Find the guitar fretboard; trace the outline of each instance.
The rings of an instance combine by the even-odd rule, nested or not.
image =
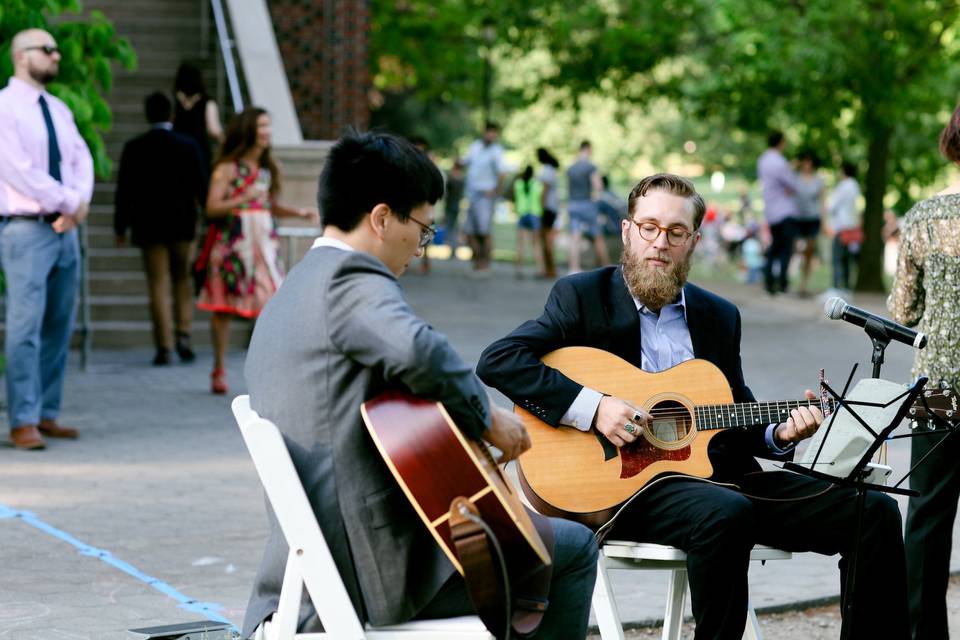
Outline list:
[[[694,407],[695,426],[699,430],[713,430],[729,428],[741,428],[785,422],[789,418],[791,410],[803,406],[813,406],[820,407],[820,400],[805,400],[795,401],[743,403],[716,405],[701,405]],[[835,403],[832,399],[827,401],[828,410],[833,411]]]

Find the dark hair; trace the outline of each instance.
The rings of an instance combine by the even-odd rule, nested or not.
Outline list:
[[[386,133],[349,131],[334,144],[326,159],[319,179],[318,200],[323,225],[331,225],[345,232],[352,231],[377,204],[387,204],[401,221],[406,221],[414,208],[427,204],[434,204],[443,196],[444,188],[442,174],[429,158],[405,139]]]
[[[171,119],[172,105],[170,100],[163,92],[153,92],[144,98],[144,110],[147,121],[152,124],[167,122]]]
[[[636,201],[641,197],[645,196],[649,191],[661,191],[686,198],[692,208],[694,216],[694,229],[699,229],[705,214],[706,206],[702,196],[697,192],[693,183],[687,179],[674,174],[664,173],[658,173],[642,179],[632,190],[628,199],[628,213],[633,216]]]
[[[799,152],[797,156],[798,160],[809,160],[815,169],[821,166],[821,161],[817,154],[811,149],[804,149]]]
[[[856,165],[852,161],[844,160],[841,164],[841,169],[844,175],[848,177],[856,177],[857,173],[857,169]]]
[[[555,168],[559,168],[559,161],[546,149],[542,147],[537,149],[537,158],[540,163],[552,166]]]
[[[493,121],[485,121],[484,131],[488,131],[493,130],[499,131],[500,129],[499,124]]]
[[[179,91],[188,96],[197,95],[206,96],[207,92],[201,71],[197,66],[185,62],[180,64],[175,77],[174,86],[174,92]]]
[[[250,106],[231,117],[226,127],[223,140],[216,163],[219,164],[237,161],[256,144],[258,121],[261,115],[269,115],[264,109]],[[269,169],[271,176],[270,195],[274,196],[279,192],[281,180],[280,171],[272,157],[269,147],[262,152],[259,161],[259,167]]]
[[[609,189],[609,179],[607,175],[602,175],[601,177],[602,185],[605,191]]]
[[[529,182],[533,178],[534,172],[533,166],[528,164],[525,168],[521,174],[521,179],[525,182]]]
[[[419,135],[415,135],[408,138],[411,144],[415,147],[424,152],[428,152],[431,147],[428,141],[425,137]]]
[[[939,140],[939,147],[942,154],[950,161],[956,163],[960,163],[960,105],[958,105],[941,134]]]
[[[781,131],[775,130],[768,133],[767,140],[768,147],[772,148],[780,145],[784,138],[784,135]]]
[[[592,146],[590,141],[588,140],[584,140],[580,143],[580,147],[579,147],[581,151],[587,148],[591,148]]]

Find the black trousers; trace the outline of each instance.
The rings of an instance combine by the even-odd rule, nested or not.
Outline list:
[[[768,292],[786,292],[788,287],[788,268],[793,254],[796,235],[796,226],[793,218],[788,218],[778,223],[770,226],[771,244],[767,249],[764,269],[765,287]],[[778,266],[778,274],[774,275],[774,265]]]
[[[827,555],[840,554],[841,593],[846,575],[846,562],[856,540],[855,491],[785,471],[751,473],[743,477],[739,490],[691,479],[671,479],[649,488],[619,518],[609,538],[673,545],[685,551],[697,640],[715,639],[736,640],[743,636],[748,600],[747,579],[750,549],[757,543],[795,552],[811,551]],[[886,495],[869,492],[860,544],[854,608],[854,638],[862,639],[905,640],[908,636],[906,584],[900,514],[896,502]]]
[[[910,487],[920,492],[919,496],[910,498],[905,530],[905,539],[911,628],[914,639],[933,640],[945,640],[949,639],[946,602],[953,529],[960,492],[960,437],[953,435],[934,451],[910,476]],[[911,467],[925,456],[943,436],[943,431],[934,435],[912,438]]]

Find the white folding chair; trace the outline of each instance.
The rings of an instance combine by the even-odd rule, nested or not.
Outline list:
[[[665,545],[610,540],[601,545],[596,584],[592,604],[602,640],[624,640],[624,635],[608,572],[610,570],[669,570],[670,576],[661,640],[679,640],[684,611],[684,604],[687,588],[686,553],[674,547]],[[751,560],[791,559],[793,553],[763,546],[755,546],[751,553]],[[748,603],[747,622],[743,638],[747,640],[763,640],[753,605]]]
[[[440,640],[445,639],[468,640],[494,640],[476,615],[440,620],[423,620],[385,627],[372,628],[361,624],[340,576],[279,430],[274,424],[251,409],[248,396],[242,395],[233,400],[232,409],[257,472],[289,546],[289,553],[282,586],[277,613],[258,630],[257,640],[287,640],[295,638],[305,640],[333,639],[340,640]],[[295,634],[304,585],[325,629],[324,633]]]

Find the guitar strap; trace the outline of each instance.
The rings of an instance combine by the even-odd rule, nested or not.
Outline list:
[[[532,552],[524,557],[510,557],[498,558],[499,542],[490,538],[495,534],[483,522],[476,507],[465,498],[459,496],[451,503],[450,516],[451,537],[463,569],[465,582],[472,601],[487,629],[500,640],[509,640],[502,637],[505,629],[505,595],[507,591],[501,566],[505,566],[508,576],[511,599],[511,632],[514,637],[527,638],[536,632],[548,605],[548,597],[553,565],[543,565]],[[552,526],[546,517],[528,510],[528,514],[549,553],[553,556],[555,539]]]

